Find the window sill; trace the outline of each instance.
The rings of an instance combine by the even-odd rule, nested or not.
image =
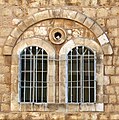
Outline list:
[[[86,112],[89,111],[87,112],[92,111],[104,111],[104,104],[102,103],[33,103],[35,104],[31,103],[20,103],[20,105],[22,109],[19,111],[46,111],[61,112],[77,112],[82,111]]]

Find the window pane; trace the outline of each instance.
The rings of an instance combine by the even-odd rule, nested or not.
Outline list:
[[[93,73],[95,73],[94,68],[95,61],[94,60],[94,55],[93,51],[92,51],[86,47],[82,46],[80,46],[73,48],[68,54],[68,73],[67,71],[68,75],[68,102],[80,102],[82,97],[83,99],[82,103],[83,102],[93,102],[89,99],[94,99],[94,94],[94,90],[91,90],[91,88],[94,88],[94,78],[95,74]],[[91,93],[92,91],[93,93]]]
[[[20,86],[20,96],[21,102],[46,102],[47,100],[47,53],[42,49],[38,47],[34,46],[29,46],[31,47],[26,48],[21,52],[20,59],[21,66],[20,73],[20,79],[21,77]]]

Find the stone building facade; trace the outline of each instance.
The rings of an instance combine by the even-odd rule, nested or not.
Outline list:
[[[119,120],[119,52],[119,35],[118,31],[119,27],[119,0],[0,0],[0,119],[17,119],[21,120],[24,119],[31,120],[29,119],[50,120],[114,120],[112,119]],[[93,103],[67,103],[66,85],[67,73],[67,60],[66,55],[67,57],[68,52],[78,46],[85,46],[96,52],[96,66],[95,64],[96,72],[95,74],[96,78],[96,88],[95,97],[96,101]],[[20,69],[19,56],[21,52],[26,48],[31,46],[37,46],[44,49],[48,55],[48,59],[47,92],[47,102],[38,104],[32,103],[27,104],[19,101],[19,91]],[[57,39],[57,35],[61,38]]]

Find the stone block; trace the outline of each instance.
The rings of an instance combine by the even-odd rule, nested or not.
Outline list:
[[[106,86],[105,90],[105,94],[114,94],[115,92],[114,87],[112,86]]]
[[[0,36],[3,37],[7,37],[10,33],[12,30],[12,28],[8,27],[2,27],[0,31]]]
[[[109,18],[107,21],[106,25],[108,26],[106,27],[117,27],[118,24],[117,19],[113,18]]]
[[[116,67],[116,75],[119,75],[119,67]]]
[[[18,27],[22,32],[26,30],[27,28],[27,27],[24,22],[20,22],[18,25]]]
[[[62,18],[73,19],[73,21],[76,17],[77,13],[76,11],[67,10],[63,10],[62,16],[64,17]]]
[[[110,84],[110,80],[109,76],[104,76],[103,83],[103,85],[109,85]]]
[[[1,110],[2,112],[6,112],[10,111],[10,105],[8,104],[2,103],[1,106]]]
[[[105,66],[105,74],[108,75],[114,75],[115,71],[115,66]]]
[[[118,64],[119,66],[119,56],[114,56],[113,60],[113,64],[117,66]]]
[[[21,22],[21,19],[14,18],[12,21],[12,25],[16,26],[17,25]]]
[[[105,106],[105,112],[114,112],[115,111],[114,106],[113,104],[108,104],[106,105]]]
[[[3,51],[3,55],[11,55],[12,53],[12,51],[13,47],[9,46],[4,46]]]
[[[98,8],[97,11],[97,17],[100,17],[98,18],[103,17],[107,17],[109,13],[108,14],[109,9],[107,8]]]
[[[103,34],[103,31],[100,26],[96,23],[92,25],[94,26],[91,27],[92,32],[98,37]]]
[[[57,19],[53,21],[54,27],[62,27],[66,24],[68,20],[61,19]],[[72,22],[71,20],[70,22]]]
[[[116,95],[109,95],[109,103],[116,103]]]
[[[106,19],[104,18],[99,18],[95,21],[105,30],[106,22],[105,23]]]
[[[119,76],[111,76],[111,84],[119,84]]]
[[[104,65],[112,65],[113,63],[113,61],[112,56],[104,56]]]
[[[93,25],[94,21],[91,19],[87,17],[85,20],[83,25],[84,25],[89,28]]]
[[[61,18],[62,17],[62,13],[63,13],[62,9],[52,9],[54,10],[49,10],[49,14],[51,18]]]
[[[113,120],[118,120],[119,118],[119,114],[117,113],[118,114],[114,113],[110,115],[110,119]]]
[[[116,16],[119,15],[119,7],[115,6],[111,8],[110,12],[112,16]]]
[[[108,31],[109,36],[112,37],[117,37],[118,35],[118,28],[109,28]]]
[[[47,36],[48,34],[47,27],[34,27],[34,31],[35,35]]]
[[[115,47],[113,48],[114,54],[114,55],[118,56],[119,52],[119,47]]]
[[[46,10],[41,12],[40,12],[33,15],[35,19],[35,22],[38,22],[42,20],[48,19],[50,17],[49,12],[50,11]]]
[[[9,66],[1,65],[0,68],[0,74],[9,73],[10,71],[10,67]]]
[[[11,36],[10,36],[7,38],[7,42],[6,40],[5,45],[10,46],[14,46],[16,42],[16,39]]]
[[[28,17],[26,20],[24,20],[25,25],[28,27],[34,24],[36,21],[35,21],[33,16]]]
[[[102,48],[105,55],[108,55],[113,53],[113,51],[112,47],[109,43],[104,45],[103,44]]]
[[[14,15],[19,18],[23,17],[24,13],[23,9],[19,7],[14,7],[13,12]]]
[[[32,31],[26,31],[25,33],[24,31],[23,38],[29,38],[34,36],[34,32]]]
[[[115,46],[118,46],[119,48],[119,38],[115,38]]]
[[[0,46],[3,46],[6,40],[6,37],[0,37]]]
[[[104,34],[102,35],[97,38],[99,41],[101,45],[103,45],[109,43],[109,41],[106,35],[107,34]]]
[[[115,89],[116,94],[118,94],[119,96],[119,86],[116,86]]]
[[[109,115],[104,113],[103,112],[100,116],[99,114],[99,120],[109,120]]]
[[[87,17],[83,14],[78,12],[78,14],[76,16],[75,20],[81,23],[83,23],[86,18]]]
[[[95,8],[91,8],[87,7],[89,8],[83,7],[83,14],[84,14],[89,17],[91,18],[95,18],[96,16],[96,9]],[[83,0],[82,2],[84,2]]]
[[[12,31],[11,35],[12,37],[17,38],[22,34],[22,31],[17,27]]]
[[[4,56],[0,56],[0,65],[5,65],[5,60]]]
[[[6,102],[6,103],[10,102],[11,98],[10,94],[3,94],[2,97],[2,102]]]

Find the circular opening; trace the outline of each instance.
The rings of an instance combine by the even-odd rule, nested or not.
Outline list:
[[[55,39],[59,41],[60,40],[62,36],[60,32],[56,32],[54,35]]]

